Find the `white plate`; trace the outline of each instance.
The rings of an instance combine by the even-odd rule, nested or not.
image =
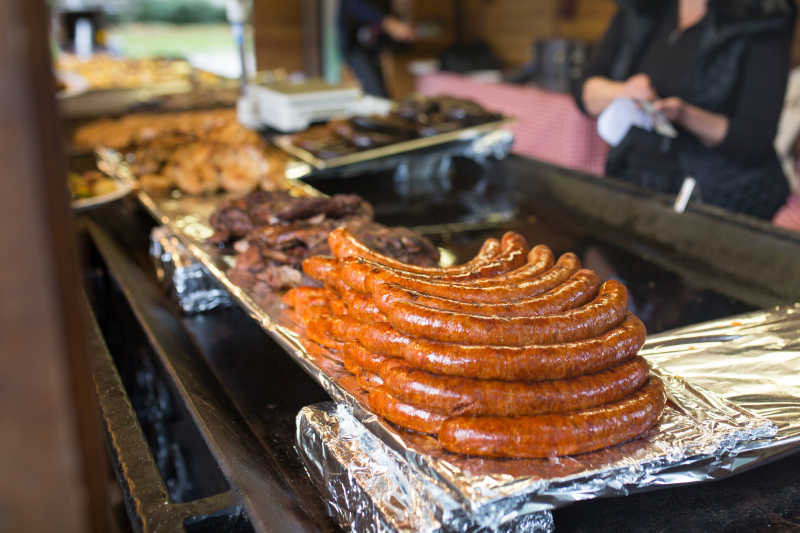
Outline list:
[[[77,211],[82,211],[103,205],[120,199],[127,195],[132,191],[133,187],[131,183],[119,181],[115,180],[117,188],[112,192],[102,195],[71,201],[71,207]]]

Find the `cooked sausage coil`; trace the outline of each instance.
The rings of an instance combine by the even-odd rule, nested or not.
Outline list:
[[[485,346],[444,343],[411,337],[398,332],[386,323],[363,323],[344,317],[329,317],[327,329],[333,337],[342,340],[357,339],[361,345],[371,352],[402,358],[412,365],[432,373],[473,378],[509,380],[549,380],[570,378],[589,373],[597,372],[626,360],[635,355],[645,340],[645,328],[639,319],[629,313],[620,325],[597,337],[560,344],[515,346]]]
[[[373,251],[361,242],[346,228],[342,227],[331,232],[328,237],[329,247],[336,258],[342,259],[346,257],[358,257],[382,265],[398,269],[405,272],[435,276],[442,276],[465,273],[471,271],[477,266],[487,263],[501,251],[501,242],[495,239],[487,239],[476,256],[464,264],[447,267],[424,267],[406,264]],[[509,235],[508,239],[517,238]],[[506,247],[512,243],[505,242]]]
[[[578,454],[596,450],[629,440],[642,434],[656,423],[665,405],[666,400],[662,382],[657,378],[651,377],[646,385],[625,399],[599,407],[572,413],[514,417],[451,417],[440,425],[438,432],[439,443],[449,451],[462,454],[501,457],[546,457]]]
[[[627,311],[628,290],[614,279],[603,283],[594,271],[582,268],[576,255],[567,252],[554,262],[553,252],[542,244],[528,250],[524,237],[510,231],[499,240],[488,239],[475,257],[462,265],[444,268],[414,267],[373,252],[344,228],[330,233],[329,245],[335,257],[311,257],[302,264],[307,275],[324,284],[324,288],[297,289],[284,296],[284,302],[295,310],[310,339],[334,352],[361,387],[369,392],[368,403],[374,412],[399,427],[435,435],[442,447],[452,452],[497,457],[548,457],[588,452],[636,438],[656,423],[666,403],[662,382],[649,374],[648,362],[636,355],[647,334],[641,321]]]

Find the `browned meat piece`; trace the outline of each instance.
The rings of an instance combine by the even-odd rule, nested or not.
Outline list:
[[[343,218],[349,216],[356,216],[372,218],[373,212],[371,206],[358,196],[341,194],[330,197],[316,197],[296,198],[282,209],[273,214],[275,219],[281,221],[290,221],[300,219],[306,219],[322,213],[329,218]]]
[[[345,122],[338,122],[330,125],[333,132],[346,141],[358,148],[364,150],[387,145],[405,140],[405,137],[378,132],[370,131],[360,131],[355,129],[349,124]]]
[[[390,228],[376,224],[372,224],[367,227],[359,228],[352,230],[358,238],[370,248],[374,250],[403,262],[423,266],[434,266],[438,264],[439,258],[439,250],[426,238],[406,228],[400,227]]]
[[[383,253],[409,263],[423,265],[434,265],[438,263],[438,250],[426,239],[405,228],[388,228],[372,221],[373,211],[369,204],[356,195],[335,195],[331,197],[294,197],[284,191],[257,191],[238,199],[225,202],[212,215],[210,221],[215,232],[210,241],[219,244],[240,238],[233,248],[237,251],[236,265],[230,272],[231,278],[239,285],[254,288],[282,288],[302,283],[309,284],[311,280],[302,276],[301,267],[303,260],[313,255],[330,254],[328,234],[343,224],[370,246]]]
[[[254,229],[252,221],[246,211],[233,205],[224,205],[210,216],[210,224],[217,232],[227,234],[226,240],[232,237],[239,238],[244,236]]]
[[[401,139],[407,139],[416,137],[417,133],[414,123],[399,116],[390,115],[384,116],[373,115],[369,116],[359,116],[353,117],[348,121],[355,129],[367,131],[378,132],[392,135]]]

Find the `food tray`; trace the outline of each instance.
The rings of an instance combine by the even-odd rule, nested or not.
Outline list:
[[[441,134],[404,141],[372,149],[365,150],[335,158],[327,159],[320,159],[310,152],[297,146],[292,143],[292,135],[280,135],[273,138],[273,143],[288,153],[309,164],[317,170],[323,170],[375,160],[389,156],[414,152],[451,142],[471,140],[512,123],[516,120],[508,116],[502,119]]]
[[[152,197],[140,191],[139,199],[160,223],[164,224],[182,240],[188,252],[208,270],[258,324],[282,346],[290,356],[336,400],[346,406],[380,440],[403,457],[413,469],[433,482],[442,501],[451,502],[446,520],[456,521],[484,513],[500,516],[508,512],[517,515],[549,509],[575,501],[601,496],[625,494],[632,491],[708,478],[705,472],[756,439],[766,439],[775,434],[776,427],[773,423],[657,367],[653,371],[664,379],[672,406],[666,410],[659,424],[642,439],[581,456],[547,460],[502,460],[458,456],[443,451],[431,437],[398,430],[372,415],[366,406],[364,394],[340,364],[319,354],[314,355],[304,348],[305,336],[275,293],[256,294],[234,284],[226,274],[234,259],[204,242],[212,233],[207,220],[219,201],[219,197]],[[298,194],[315,194],[315,190],[295,184]]]

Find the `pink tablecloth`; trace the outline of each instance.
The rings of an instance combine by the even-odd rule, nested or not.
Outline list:
[[[454,74],[437,73],[417,77],[416,88],[421,94],[430,95],[445,94],[472,99],[491,109],[517,118],[517,122],[510,127],[515,135],[514,152],[562,166],[602,175],[607,148],[596,132],[595,122],[585,117],[578,109],[570,96],[532,87],[478,81]]]

